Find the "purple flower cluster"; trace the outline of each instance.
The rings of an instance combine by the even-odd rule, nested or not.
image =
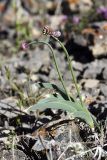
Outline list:
[[[97,13],[101,15],[106,19],[107,19],[107,7],[102,6],[97,9]]]

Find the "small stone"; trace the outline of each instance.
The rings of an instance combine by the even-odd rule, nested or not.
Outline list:
[[[107,68],[105,68],[103,72],[103,76],[104,80],[107,80]]]
[[[39,38],[41,34],[40,30],[39,30],[35,28],[33,28],[32,31],[33,38]]]
[[[96,79],[98,75],[99,76],[101,74],[102,70],[104,67],[106,63],[104,60],[103,64],[101,61],[97,60],[96,60],[92,62],[85,65],[87,66],[83,67],[86,68],[84,72],[83,77],[85,79]]]
[[[20,84],[25,84],[23,83],[27,82],[27,74],[23,73],[22,73],[18,75],[17,79],[17,83]]]
[[[89,80],[85,80],[85,84],[84,87],[87,88],[97,88],[99,83],[99,80],[91,79],[87,79]]]
[[[77,61],[72,61],[73,68],[78,71],[83,71],[83,67],[82,63],[76,62]]]
[[[106,97],[107,97],[107,85],[103,84],[100,84],[100,89],[102,94]]]
[[[79,8],[80,12],[84,12],[82,13],[89,11],[92,7],[93,5],[92,0],[80,0],[79,3]],[[83,10],[83,8],[84,8],[84,9]]]
[[[34,74],[30,76],[30,79],[34,82],[39,80],[39,77],[35,74]]]
[[[103,43],[101,45],[98,43],[96,44],[92,47],[91,48],[92,52],[94,57],[98,57],[104,55],[106,55],[107,49],[107,45]]]

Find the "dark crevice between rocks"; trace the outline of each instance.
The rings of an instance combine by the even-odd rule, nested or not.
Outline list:
[[[46,153],[46,151],[45,150],[41,151],[34,151],[32,148],[36,142],[36,140],[30,138],[30,139],[25,138],[21,138],[20,142],[18,143],[17,148],[25,153],[27,157],[27,160],[35,160],[33,159],[38,160],[47,160]]]
[[[65,46],[70,56],[71,55],[72,55],[75,61],[80,62],[85,64],[86,63],[90,63],[88,62],[94,61],[94,56],[92,55],[92,51],[90,50],[88,46],[82,46],[78,44],[76,44],[72,38],[66,43],[66,45]]]
[[[102,68],[101,73],[96,75],[96,79],[100,80],[104,80],[103,76],[103,72],[105,68]]]

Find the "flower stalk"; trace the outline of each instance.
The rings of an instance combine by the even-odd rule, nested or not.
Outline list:
[[[52,55],[56,69],[57,72],[60,80],[65,91],[69,100],[71,101],[71,99],[67,90],[66,87],[65,83],[63,79],[60,71],[59,68],[56,58],[56,57],[54,53],[53,49],[49,43],[42,41],[33,41],[27,44],[24,43],[24,45],[22,45],[23,49],[27,48],[25,47],[29,48],[27,47],[33,44],[43,44],[48,46],[52,54]],[[73,96],[72,99],[74,100]]]
[[[75,85],[75,87],[77,91],[80,101],[82,106],[84,107],[82,99],[79,88],[77,82],[76,77],[73,70],[72,63],[72,62],[66,49],[62,42],[56,37],[52,36],[60,45],[63,49],[66,57],[67,57],[68,62],[70,71],[71,73],[71,78],[72,78]]]

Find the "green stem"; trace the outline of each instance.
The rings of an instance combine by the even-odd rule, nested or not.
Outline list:
[[[88,116],[89,114],[90,119],[91,117],[92,123],[91,125],[90,125],[93,130],[94,128],[94,126],[93,119],[90,113],[86,107],[84,105],[82,101],[82,100],[79,88],[78,87],[76,77],[73,70],[72,63],[72,62],[66,49],[61,41],[57,38],[52,36],[55,40],[59,42],[59,43],[63,49],[68,61],[69,66],[71,74],[71,78],[72,78],[75,85],[75,87],[79,96],[80,101],[81,105],[84,109],[86,112]],[[96,123],[97,124],[97,122],[95,120],[94,118],[94,120]],[[98,126],[99,125],[97,125],[97,126]]]
[[[73,69],[72,65],[72,61],[71,61],[68,53],[65,47],[61,41],[57,38],[52,36],[55,40],[59,42],[59,43],[63,49],[66,56],[68,60],[70,70],[71,74],[71,76],[75,85],[75,87],[77,91],[80,101],[82,106],[84,107],[81,96],[79,88],[77,84],[77,82]]]
[[[67,95],[69,100],[71,101],[71,99],[66,88],[65,83],[63,79],[60,71],[57,63],[55,54],[54,53],[53,49],[49,43],[42,41],[32,41],[34,42],[30,42],[28,45],[34,44],[38,44],[38,43],[47,45],[50,49],[52,54],[55,65],[59,78],[65,91]],[[74,99],[73,96],[72,98]]]

